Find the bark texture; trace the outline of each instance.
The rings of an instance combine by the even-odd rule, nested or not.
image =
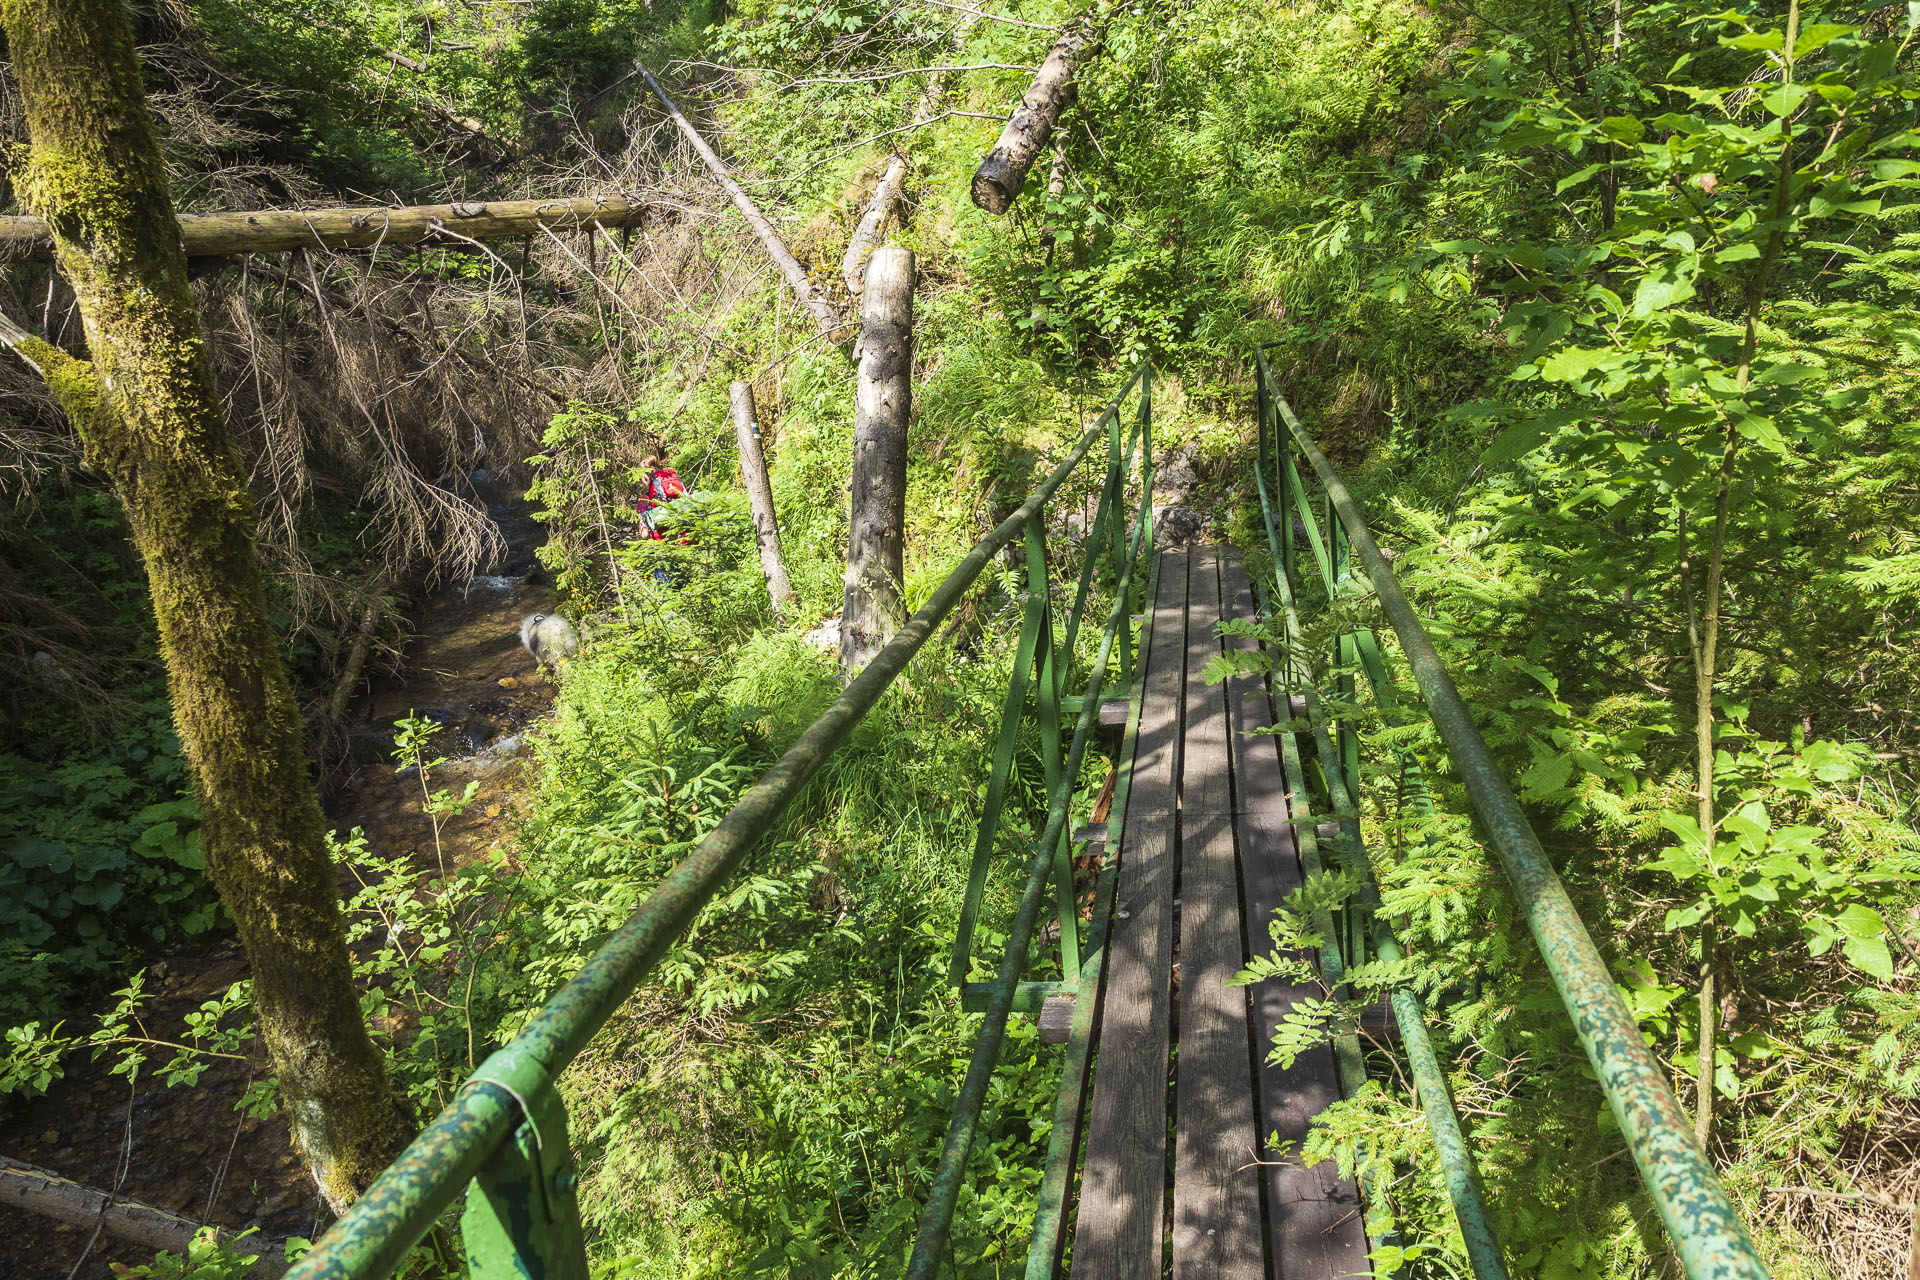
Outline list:
[[[640,224],[647,205],[617,197],[576,198],[392,207],[254,211],[177,217],[177,234],[189,259],[309,249],[334,249],[440,241],[447,243],[524,236],[546,227],[559,231],[598,227],[621,228]],[[26,215],[0,217],[0,261],[47,261],[53,257],[53,235],[44,218]]]
[[[1079,64],[1104,35],[1104,25],[1090,13],[1081,15],[1059,36],[993,149],[984,157],[972,180],[971,193],[974,204],[998,216],[1008,212],[1027,175],[1045,147],[1062,113],[1077,99],[1076,77]]]
[[[845,323],[836,308],[814,288],[809,277],[784,240],[755,203],[731,176],[725,165],[673,102],[649,70],[640,65],[639,70],[664,105],[679,131],[700,157],[753,229],[803,307],[813,316],[817,329],[828,342],[837,342]]]
[[[15,339],[17,350],[40,369],[81,435],[89,463],[112,479],[147,571],[176,723],[203,812],[202,846],[210,879],[235,920],[252,968],[254,1007],[298,1146],[328,1203],[340,1209],[402,1148],[412,1128],[388,1087],[382,1059],[366,1032],[346,949],[335,873],[325,845],[320,806],[301,748],[302,724],[269,621],[253,540],[254,514],[220,411],[133,43],[130,12],[120,0],[0,0],[31,142],[20,190],[53,229],[58,267],[74,289],[92,358],[89,364],[36,339]]]
[[[782,554],[774,505],[765,460],[762,450],[751,383],[736,380],[730,386],[730,397],[744,485],[750,502],[759,554],[773,612],[777,620],[785,620],[792,610],[795,598]]]
[[[842,264],[842,274],[850,294],[857,298],[863,293],[866,258],[880,242],[882,228],[900,198],[908,166],[904,156],[896,154],[892,158],[851,237]]]
[[[867,264],[862,327],[856,353],[858,359],[848,553],[841,630],[841,668],[848,677],[862,667],[884,646],[905,618],[902,590],[908,423],[911,409],[913,253],[891,245],[875,250]]]

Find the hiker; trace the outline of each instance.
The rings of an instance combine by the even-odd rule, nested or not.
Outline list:
[[[644,490],[637,503],[638,512],[646,537],[656,541],[663,540],[665,536],[659,522],[666,506],[686,494],[685,486],[675,471],[656,454],[650,454],[642,461],[645,472]],[[689,540],[683,532],[676,540],[684,545]]]

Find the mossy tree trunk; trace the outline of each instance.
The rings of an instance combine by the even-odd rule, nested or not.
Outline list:
[[[222,417],[134,47],[130,14],[122,0],[0,0],[0,11],[26,113],[31,148],[19,184],[24,200],[52,226],[58,267],[75,291],[92,361],[83,361],[16,331],[7,336],[18,353],[39,368],[81,434],[89,463],[112,479],[147,571],[178,730],[203,811],[202,847],[212,882],[236,922],[251,964],[254,1008],[297,1144],[328,1203],[342,1209],[403,1146],[412,1128],[387,1084],[383,1060],[366,1031],[345,943],[337,880],[325,843],[320,806],[302,750],[300,717],[269,620],[254,542],[254,513]]]

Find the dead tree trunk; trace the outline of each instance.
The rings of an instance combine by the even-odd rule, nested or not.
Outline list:
[[[334,691],[328,701],[326,715],[328,725],[338,725],[344,718],[363,671],[372,652],[385,602],[385,575],[376,575],[368,585],[362,619]]]
[[[773,612],[777,620],[784,620],[793,608],[795,599],[780,545],[776,515],[764,456],[762,451],[751,383],[736,380],[730,386],[730,395],[743,481],[751,507],[760,558]]]
[[[821,335],[829,342],[836,341],[845,323],[835,308],[815,290],[805,270],[795,258],[784,240],[754,202],[731,176],[723,163],[672,101],[649,70],[639,65],[641,73],[665,106],[676,127],[701,158],[747,221],[803,306],[812,316]]]
[[[1075,78],[1080,62],[1104,34],[1104,25],[1089,12],[1076,19],[1056,41],[998,141],[979,166],[970,186],[973,203],[992,214],[1005,215],[1065,110],[1075,101],[1077,90]]]
[[[844,677],[859,671],[883,646],[906,617],[902,593],[908,424],[911,406],[913,253],[891,245],[876,250],[868,261],[862,325],[858,344],[849,546],[841,627],[841,666]]]
[[[904,154],[895,154],[854,231],[843,259],[842,275],[851,295],[858,299],[863,291],[864,266],[867,255],[880,243],[882,227],[901,197],[908,164]],[[944,94],[947,72],[932,73],[914,114],[915,125],[931,120],[937,113]],[[962,20],[950,39],[950,50],[957,59],[980,16],[976,14]]]
[[[892,158],[851,237],[842,264],[842,274],[849,291],[856,298],[861,296],[864,286],[864,273],[867,256],[880,241],[882,228],[901,194],[908,166],[904,156],[896,154]]]
[[[579,197],[548,200],[499,201],[392,207],[346,207],[303,210],[264,210],[177,217],[177,233],[189,259],[313,249],[395,246],[437,241],[451,245],[465,241],[525,236],[543,227],[562,232],[584,228],[624,228],[640,224],[648,206],[619,197]],[[45,220],[33,215],[0,216],[0,263],[52,260],[53,236]]]
[[[388,1085],[381,1055],[367,1034],[344,936],[338,881],[327,849],[320,803],[302,751],[302,725],[269,616],[254,544],[254,511],[225,426],[189,283],[166,177],[134,50],[131,13],[121,0],[5,0],[0,9],[31,142],[19,187],[54,230],[58,268],[73,289],[91,350],[90,364],[8,326],[0,338],[39,369],[81,436],[87,464],[111,478],[146,569],[177,730],[203,812],[202,849],[209,878],[234,918],[251,966],[254,1010],[298,1147],[326,1200],[341,1211],[403,1147],[413,1128]]]

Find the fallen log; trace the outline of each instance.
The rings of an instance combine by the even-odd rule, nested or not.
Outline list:
[[[725,165],[673,102],[650,71],[643,65],[635,64],[664,106],[677,129],[693,148],[744,216],[802,305],[813,317],[820,334],[830,342],[837,342],[844,327],[844,321],[834,306],[814,288],[810,279],[781,236],[755,203],[731,176]]]
[[[1010,208],[1027,175],[1047,143],[1062,114],[1077,97],[1076,73],[1083,58],[1093,49],[1104,34],[1105,24],[1090,12],[1080,15],[1057,39],[993,149],[983,159],[971,183],[972,202],[990,213],[1003,216]]]
[[[179,215],[180,234],[189,259],[310,249],[332,249],[505,238],[528,235],[542,227],[564,230],[599,227],[624,228],[642,222],[647,204],[615,195],[391,207],[351,207]],[[44,219],[33,216],[0,216],[0,263],[52,260],[51,237]]]
[[[327,722],[336,726],[342,722],[372,650],[378,631],[378,625],[386,603],[384,595],[385,574],[376,574],[366,588],[364,609],[354,640],[336,686],[327,704]]]
[[[0,1204],[82,1228],[98,1228],[106,1234],[146,1248],[184,1253],[203,1224],[193,1219],[77,1183],[45,1169],[0,1156]],[[283,1251],[256,1235],[239,1242],[241,1248],[261,1254],[254,1273],[275,1276],[288,1270]],[[233,1241],[238,1233],[216,1228],[222,1241]]]

